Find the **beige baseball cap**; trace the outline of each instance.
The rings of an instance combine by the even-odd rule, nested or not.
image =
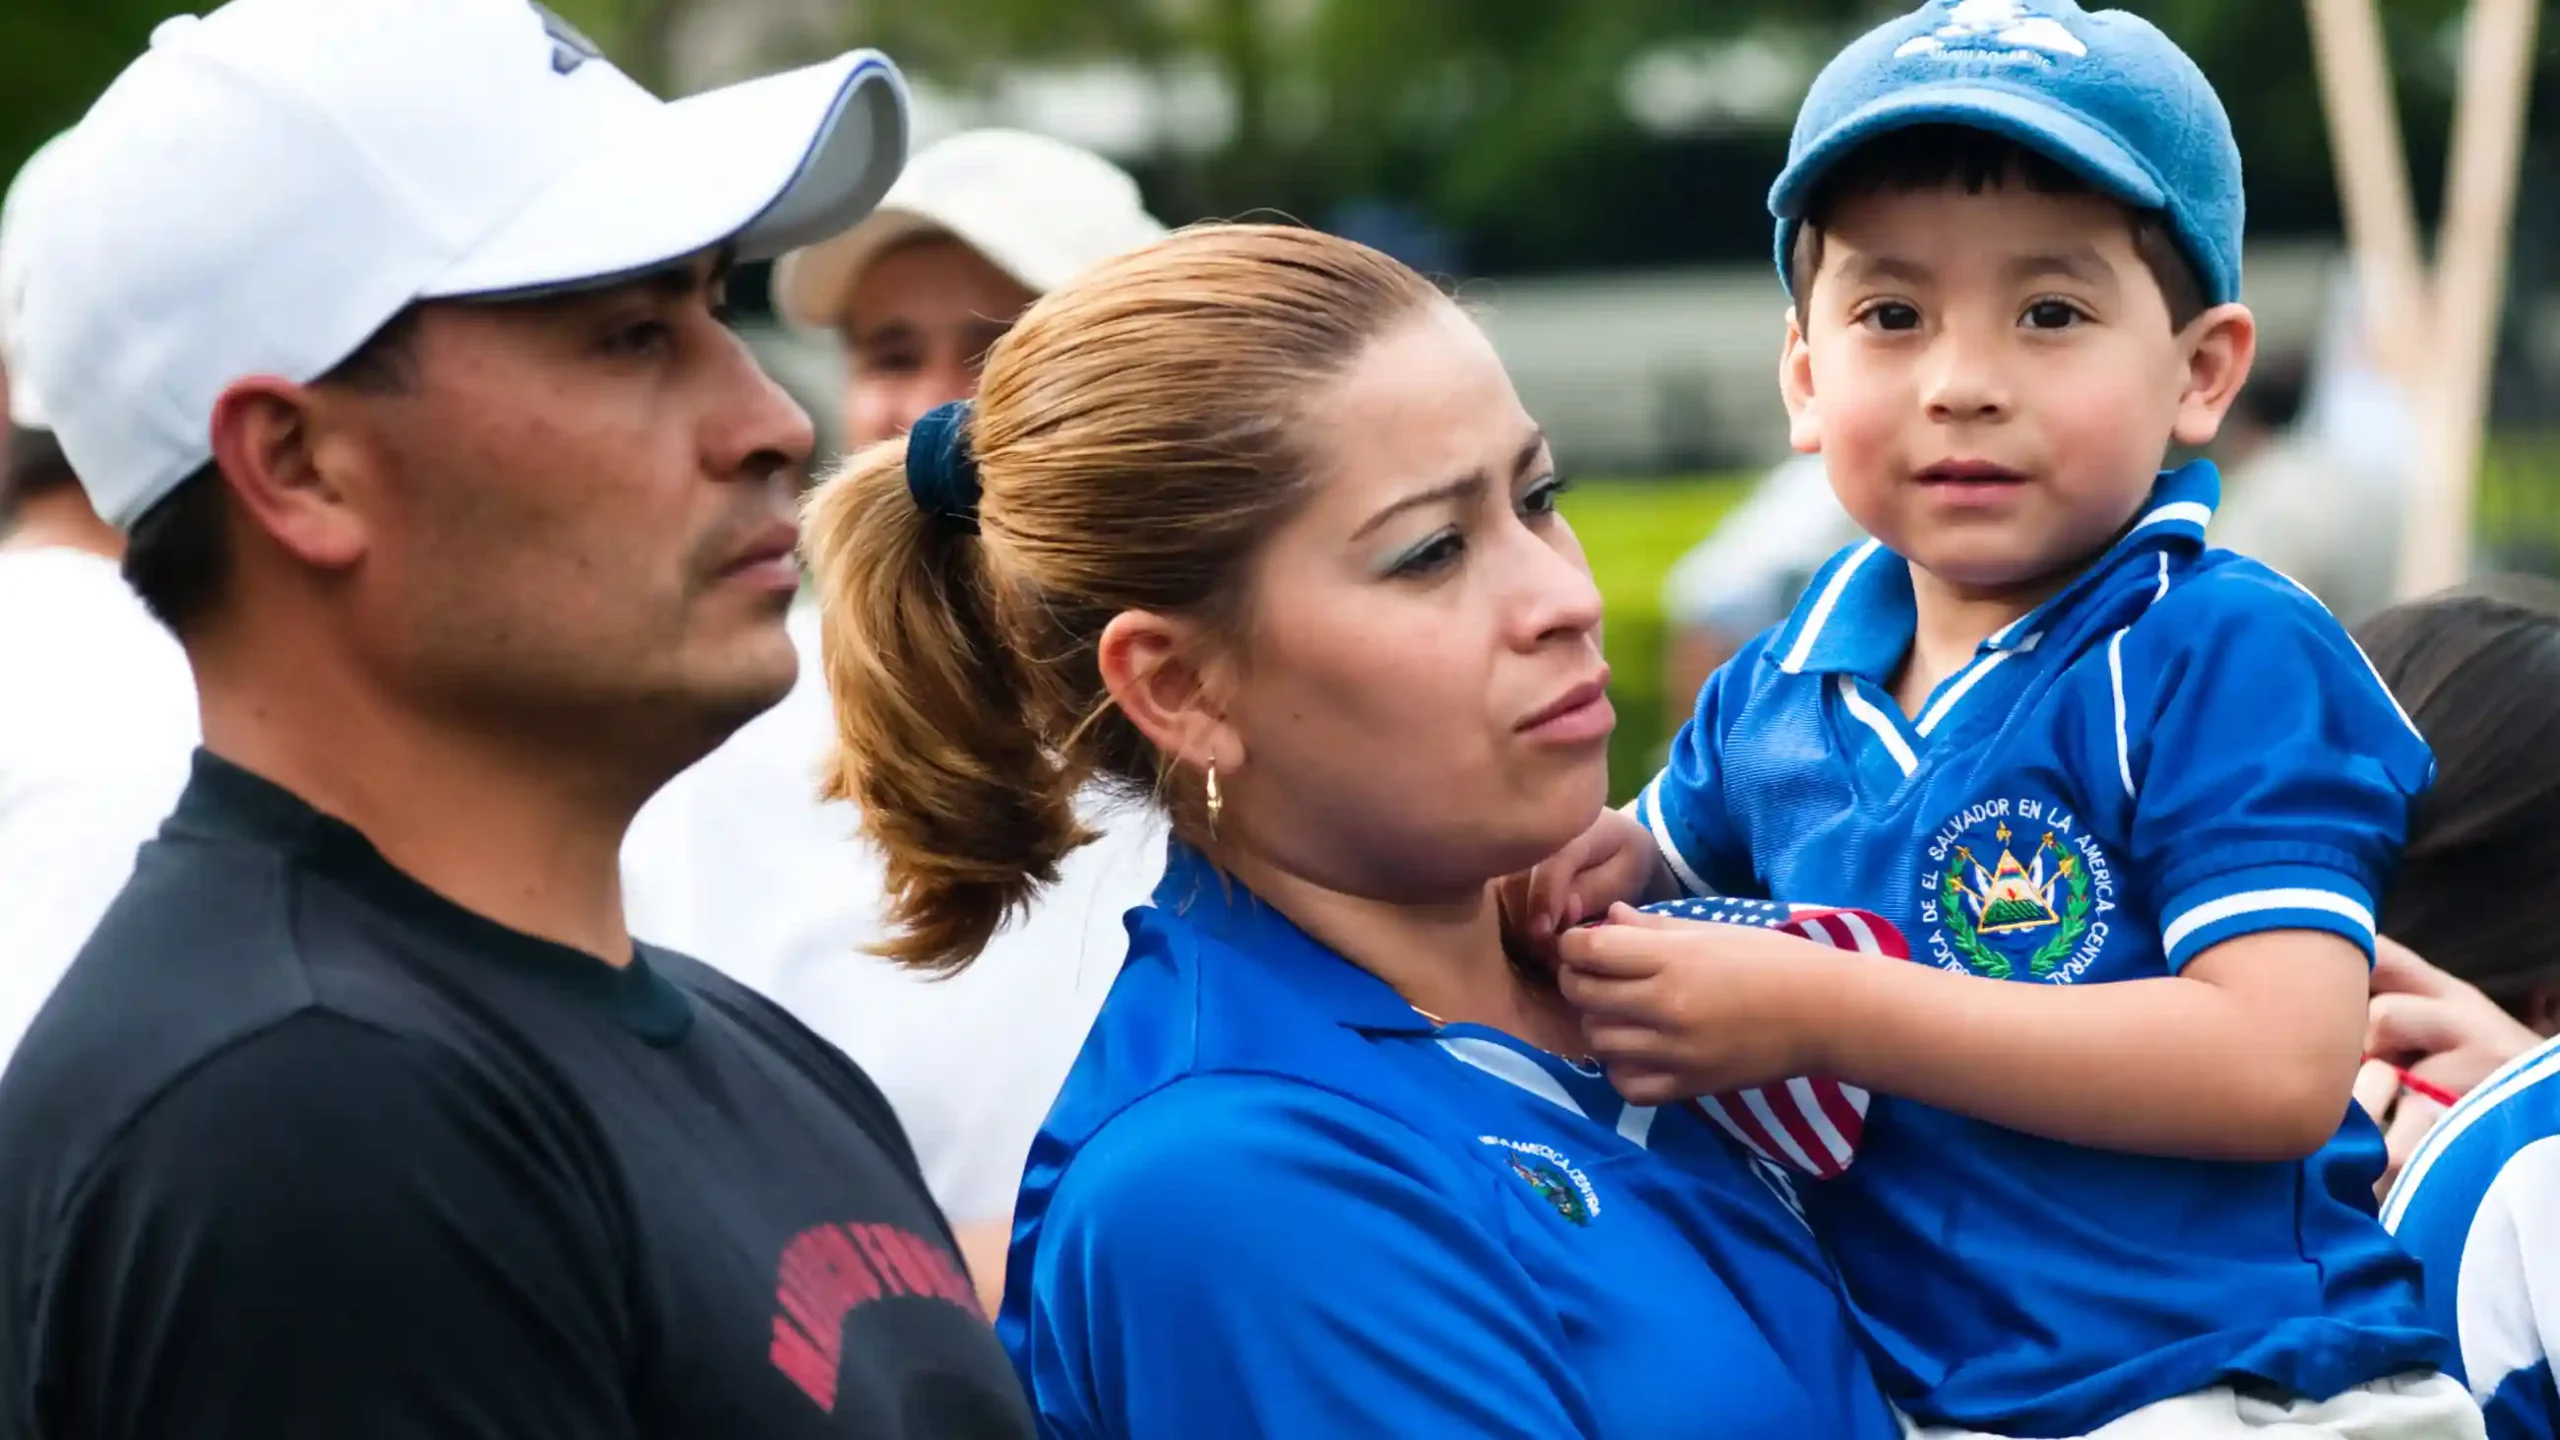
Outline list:
[[[1053,138],[1013,129],[989,128],[955,134],[916,153],[871,216],[839,236],[786,255],[777,266],[773,292],[784,320],[806,331],[831,331],[839,325],[850,294],[866,269],[887,250],[920,235],[949,234],[1036,294],[1052,291],[1089,267],[1162,238],[1168,229],[1146,210],[1136,183],[1128,174],[1098,154]]]

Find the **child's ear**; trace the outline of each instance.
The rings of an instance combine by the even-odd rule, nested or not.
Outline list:
[[[1792,450],[1809,455],[1821,450],[1819,418],[1810,355],[1797,308],[1791,304],[1786,313],[1784,342],[1779,367],[1782,394],[1789,414],[1789,440]]]
[[[2252,370],[2257,346],[2257,331],[2253,314],[2242,304],[2230,303],[2211,308],[2192,321],[2180,340],[2185,353],[2185,370],[2173,436],[2180,444],[2191,447],[2207,446],[2217,435],[2221,424]]]

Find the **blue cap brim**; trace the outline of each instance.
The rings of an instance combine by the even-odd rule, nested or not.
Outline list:
[[[1795,232],[1823,176],[1854,149],[1885,134],[1924,125],[1953,125],[2002,135],[2054,160],[2104,193],[2140,210],[2165,209],[2169,199],[2158,180],[2123,142],[2078,115],[2041,97],[1969,82],[1897,91],[1858,109],[1828,129],[1788,164],[1771,189],[1768,207],[1779,221],[1776,258],[1784,275]]]

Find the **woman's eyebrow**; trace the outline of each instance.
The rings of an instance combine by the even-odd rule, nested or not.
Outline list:
[[[1412,509],[1459,499],[1471,499],[1482,494],[1493,482],[1484,470],[1477,469],[1433,487],[1406,495],[1381,508],[1355,530],[1351,538],[1357,542],[1397,515]],[[1542,428],[1535,429],[1515,457],[1510,478],[1517,479],[1532,467],[1546,448],[1547,439]]]

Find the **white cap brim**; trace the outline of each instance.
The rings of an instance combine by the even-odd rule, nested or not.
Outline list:
[[[420,299],[499,297],[590,286],[647,271],[726,243],[741,260],[766,259],[835,235],[867,216],[894,182],[905,160],[908,140],[904,81],[878,53],[859,50],[822,64],[718,89],[667,104],[611,148],[570,169],[424,291]]]
[[[843,325],[846,307],[863,274],[885,253],[919,236],[947,236],[960,242],[1037,297],[1052,292],[1107,258],[1162,240],[1168,228],[1140,209],[1098,208],[1080,216],[1052,216],[1055,224],[1047,231],[1017,215],[975,214],[960,205],[907,202],[897,195],[852,229],[782,257],[773,282],[776,308],[787,323],[806,333],[829,333]]]

